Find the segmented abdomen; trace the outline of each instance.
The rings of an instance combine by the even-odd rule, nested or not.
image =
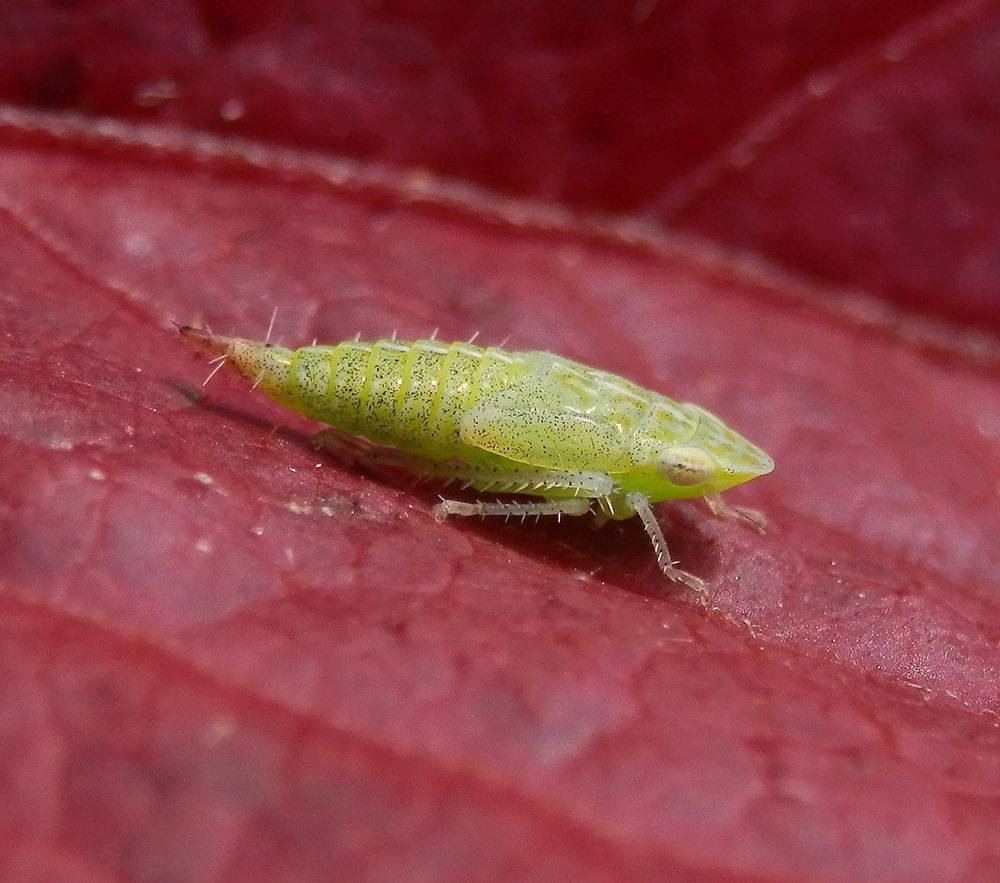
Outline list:
[[[463,415],[481,399],[521,378],[533,368],[532,354],[513,354],[463,343],[443,344],[428,339],[407,343],[390,340],[371,342],[346,342],[333,346],[302,347],[291,355],[288,404],[306,416],[327,423],[347,433],[364,435],[374,441],[438,459],[452,455],[458,443],[458,427]]]

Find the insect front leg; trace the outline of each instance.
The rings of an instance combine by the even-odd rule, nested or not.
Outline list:
[[[657,561],[664,575],[670,580],[682,583],[697,592],[707,595],[707,585],[703,580],[675,566],[676,562],[672,560],[661,528],[646,496],[640,492],[630,492],[625,497],[625,501],[639,517],[652,544]]]
[[[709,494],[704,497],[705,501],[713,515],[720,518],[743,523],[749,525],[763,535],[767,532],[767,521],[763,513],[751,508],[732,506],[724,501],[718,494]]]

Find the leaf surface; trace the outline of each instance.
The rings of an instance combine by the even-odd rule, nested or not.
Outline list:
[[[174,132],[5,108],[0,136],[0,604],[0,880],[327,880],[989,880],[1000,870],[996,827],[1000,805],[1000,498],[1000,349],[886,306],[862,313],[789,275],[641,225],[587,223],[549,204],[517,202],[364,163],[193,134],[188,116]],[[776,472],[729,495],[768,514],[766,537],[713,519],[694,502],[659,508],[674,557],[712,585],[711,610],[661,579],[639,525],[436,523],[427,515],[437,492],[362,475],[312,450],[313,426],[265,402],[224,371],[198,396],[209,367],[169,324],[205,320],[219,331],[262,336],[277,306],[276,334],[288,344],[376,335],[471,337],[557,351],[709,408],[775,456]],[[693,218],[727,242],[710,220],[735,203],[780,227],[783,211],[728,185]],[[834,239],[843,215],[816,196],[817,226]],[[371,126],[408,144],[405,160],[434,158],[382,118]],[[961,292],[937,286],[938,297],[965,315]],[[901,184],[895,198],[915,206],[923,194]],[[942,279],[948,252],[925,256]],[[735,125],[704,104],[718,132]],[[985,194],[973,228],[989,229]]]

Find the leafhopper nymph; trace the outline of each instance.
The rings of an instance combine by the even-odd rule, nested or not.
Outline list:
[[[477,491],[524,495],[535,499],[468,502],[443,499],[431,511],[439,522],[450,516],[580,516],[592,512],[599,520],[641,518],[664,576],[704,593],[704,581],[676,567],[651,506],[664,500],[704,497],[715,514],[741,520],[763,530],[764,519],[757,512],[728,506],[717,494],[773,470],[772,458],[700,407],[678,402],[619,377],[546,352],[522,352],[428,339],[409,342],[391,339],[308,346],[293,350],[272,343],[222,336],[185,325],[179,330],[224,363],[230,364],[271,399],[309,418],[331,425],[324,442],[364,467],[400,469],[420,478],[457,481]]]

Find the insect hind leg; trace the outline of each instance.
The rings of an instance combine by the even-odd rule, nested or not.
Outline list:
[[[371,469],[386,469],[406,472],[419,479],[438,479],[447,483],[462,481],[464,486],[504,493],[523,493],[545,496],[551,494],[567,494],[563,498],[532,501],[485,501],[467,502],[442,498],[433,508],[431,514],[440,524],[450,516],[497,516],[522,518],[548,516],[581,516],[591,512],[593,498],[605,499],[614,490],[614,482],[607,474],[596,472],[561,472],[544,469],[492,469],[460,462],[439,462],[328,429],[314,437],[314,444],[349,462]]]
[[[560,520],[563,515],[580,516],[591,512],[593,499],[604,499],[614,488],[614,482],[607,474],[596,472],[566,472],[528,467],[505,469],[462,464],[435,464],[438,468],[438,477],[448,471],[452,480],[464,480],[464,487],[507,493],[535,495],[544,499],[536,501],[478,501],[473,503],[444,499],[432,509],[432,516],[441,523],[450,515],[519,517],[523,520],[528,517],[555,516]]]
[[[606,497],[614,487],[613,480],[605,473],[575,472],[561,472],[544,469],[490,469],[462,464],[437,464],[441,470],[450,469],[453,479],[464,480],[464,487],[508,493],[522,493],[544,497],[539,501],[479,501],[472,503],[444,499],[432,509],[432,514],[439,523],[451,515],[519,517],[523,520],[528,517],[555,516],[561,520],[562,515],[579,516],[592,512],[592,499]]]
[[[591,508],[590,500],[583,498],[570,498],[562,500],[530,502],[524,501],[500,501],[490,502],[484,501],[468,502],[443,499],[432,508],[432,515],[439,524],[451,516],[503,516],[507,520],[512,517],[519,517],[522,521],[529,517],[556,516],[559,521],[562,516],[579,516],[587,514]]]
[[[325,451],[348,465],[352,466],[356,464],[365,465],[365,460],[373,455],[375,451],[379,450],[378,446],[360,437],[348,435],[330,427],[318,433],[312,439],[312,444],[316,449]]]
[[[349,466],[358,466],[375,473],[386,472],[394,473],[403,472],[418,480],[433,478],[452,478],[449,471],[434,468],[446,466],[386,445],[380,445],[365,438],[346,434],[334,428],[329,428],[318,433],[312,440],[314,446],[332,455]]]
[[[577,471],[559,471],[541,468],[485,469],[478,467],[457,467],[455,473],[457,479],[464,480],[464,487],[471,487],[477,490],[507,493],[521,493],[549,498],[562,498],[568,496],[595,499],[607,498],[615,489],[614,481],[606,473]]]

